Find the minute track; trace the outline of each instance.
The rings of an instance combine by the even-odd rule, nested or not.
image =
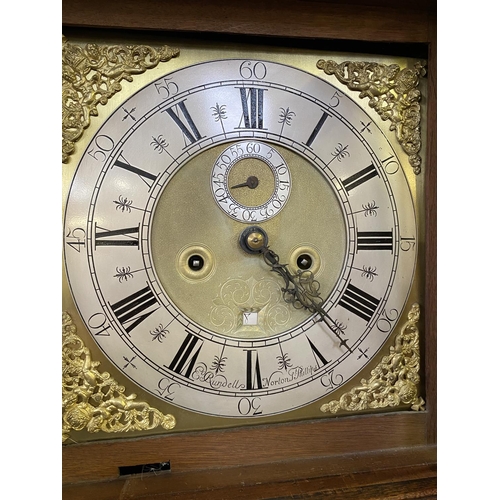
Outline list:
[[[68,244],[68,271],[84,321],[96,314],[110,314],[103,305],[111,304],[125,331],[122,343],[145,360],[137,369],[128,366],[126,375],[151,394],[193,411],[240,418],[281,413],[307,404],[325,394],[322,378],[335,367],[342,374],[333,380],[345,383],[382,345],[387,327],[393,328],[393,315],[384,316],[385,309],[403,311],[398,294],[407,295],[398,256],[400,212],[379,209],[376,228],[351,208],[367,202],[367,189],[378,189],[377,204],[396,207],[406,195],[401,187],[394,197],[391,190],[400,171],[386,175],[376,155],[390,160],[393,152],[373,122],[369,139],[361,139],[353,123],[370,121],[350,98],[322,80],[288,66],[266,61],[228,60],[183,68],[158,81],[172,97],[160,101],[154,82],[128,99],[126,109],[136,108],[134,125],[122,121],[123,112],[111,115],[97,135],[97,144],[113,151],[98,150],[91,140],[94,157],[84,154],[81,168],[94,191],[82,201],[70,197],[68,221],[86,212],[89,224],[65,227],[69,235],[79,227],[102,227],[94,235],[99,247],[88,249],[88,276],[78,278],[74,271],[83,267],[80,253]],[[266,145],[280,151],[308,180],[298,174],[290,189],[293,200],[271,221],[263,220],[272,233],[271,249],[281,236],[278,265],[293,265],[290,254],[294,245],[307,247],[322,264],[311,276],[322,284],[325,296],[289,326],[278,327],[270,319],[284,321],[289,313],[282,293],[265,304],[247,303],[228,288],[232,281],[256,296],[255,282],[270,292],[269,270],[258,264],[251,273],[252,258],[241,268],[227,257],[228,233],[238,234],[224,213],[212,216],[213,198],[206,205],[202,189],[180,189],[174,210],[159,211],[164,200],[174,199],[189,171],[191,186],[203,186],[203,161],[210,158],[209,165],[224,149],[241,142]],[[315,199],[307,191],[322,185],[340,211],[335,219],[325,219],[318,210],[297,233],[303,238],[293,243],[293,234],[285,230],[293,219],[301,220],[300,209]],[[207,248],[203,263],[214,261],[214,272],[201,279],[189,274],[190,284],[179,276],[183,263],[176,258],[185,249],[201,244]],[[229,295],[242,301],[237,314],[246,314],[244,323],[229,331],[203,318]],[[155,303],[133,295],[140,292],[139,275],[127,275],[117,290],[116,265],[125,270],[144,269]],[[133,355],[104,335],[95,339],[118,368]],[[380,302],[361,315],[362,301],[355,299],[355,313],[345,307],[356,288]],[[242,172],[242,180],[229,184],[229,189],[257,192],[264,185],[259,175],[257,188],[247,186],[253,172]],[[377,279],[370,283],[360,275],[368,255],[377,265]],[[241,67],[261,70],[265,80],[230,78],[231,71],[238,75]],[[352,176],[370,164],[377,174],[354,188]],[[332,155],[338,144],[349,145],[350,156],[332,163]],[[198,317],[181,299],[188,289],[193,293],[193,305],[202,312]],[[328,220],[317,239],[311,238],[309,230],[319,220]],[[213,240],[205,240],[204,225],[223,229]],[[280,109],[295,113],[290,125],[280,121]],[[136,227],[127,208],[144,210]],[[404,235],[414,238],[413,222],[404,220]],[[220,77],[216,80],[202,78],[205,68]],[[321,241],[339,240],[334,252]],[[284,273],[273,282],[287,289]],[[228,287],[205,292],[215,282]],[[368,357],[357,360],[359,345]],[[411,240],[404,258],[411,262]],[[379,321],[383,334],[372,334]],[[321,205],[329,214],[333,207],[328,202]],[[218,123],[211,113],[218,103]],[[275,306],[279,308],[271,316],[267,313]],[[173,269],[167,279],[162,272]],[[242,94],[248,107],[245,115]]]

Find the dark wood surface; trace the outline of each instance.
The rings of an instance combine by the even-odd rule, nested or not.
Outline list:
[[[392,413],[288,424],[89,443],[63,447],[63,499],[199,499],[335,498],[364,500],[427,499],[436,498],[436,422],[437,418],[436,361],[436,102],[436,6],[433,0],[422,0],[403,6],[394,0],[354,0],[348,3],[324,0],[308,0],[233,2],[218,0],[185,0],[178,2],[155,0],[62,1],[63,30],[80,27],[113,28],[264,36],[393,43],[395,52],[403,44],[423,44],[428,50],[428,124],[427,128],[425,286],[423,354],[426,412]],[[160,462],[171,461],[171,471],[119,477],[118,466]]]
[[[73,26],[151,30],[169,30],[185,32],[225,33],[255,35],[269,35],[283,37],[327,38],[331,39],[403,42],[430,42],[432,34],[429,21],[436,3],[430,0],[415,2],[376,1],[340,2],[324,0],[253,0],[249,2],[234,2],[223,0],[202,1],[198,0],[167,1],[163,0],[126,0],[116,1],[86,0],[63,0],[62,20],[64,26]]]
[[[75,500],[99,499],[104,500],[153,499],[174,498],[180,500],[198,499],[202,500],[302,498],[337,498],[347,500],[371,500],[380,498],[386,500],[432,499],[436,499],[436,483],[435,446],[421,446],[387,450],[278,462],[270,466],[266,464],[232,467],[223,467],[185,472],[172,471],[156,473],[152,472],[125,477],[114,481],[88,482],[80,485],[72,484],[63,487],[63,497]]]
[[[63,478],[68,482],[115,479],[119,476],[118,467],[170,461],[172,472],[183,472],[239,465],[247,466],[302,459],[309,459],[320,456],[337,455],[403,447],[422,446],[427,445],[426,428],[427,412],[402,412],[396,413],[342,418],[286,424],[248,427],[215,431],[183,433],[138,439],[108,441],[65,446],[63,456]]]

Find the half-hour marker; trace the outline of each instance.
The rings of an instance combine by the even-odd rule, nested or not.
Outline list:
[[[378,306],[380,300],[374,297],[351,284],[349,284],[338,304],[368,322],[370,320]]]
[[[134,277],[133,274],[142,271],[144,271],[144,268],[138,269],[132,271],[130,266],[123,266],[121,267],[116,267],[116,274],[113,275],[114,278],[117,278],[119,283],[126,282]]]
[[[223,356],[225,346],[223,346],[222,350],[220,354],[221,355],[216,355],[214,356],[214,360],[212,361],[211,370],[214,370],[216,375],[225,371],[226,364],[227,360],[227,356]]]
[[[281,127],[280,136],[281,137],[283,133],[284,125],[291,126],[293,118],[296,114],[295,112],[291,111],[289,107],[286,108],[286,110],[282,107],[280,107],[280,111],[278,123],[282,125]]]
[[[375,167],[371,163],[369,166],[363,169],[349,177],[341,181],[341,182],[348,193],[353,189],[367,181],[372,178],[378,176],[378,173]]]
[[[226,109],[226,105],[219,105],[217,102],[216,105],[210,108],[212,111],[212,116],[214,117],[215,121],[215,122],[219,122],[221,126],[223,134],[226,134],[223,121],[227,119]]]

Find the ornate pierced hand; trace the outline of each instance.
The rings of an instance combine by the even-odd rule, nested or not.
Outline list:
[[[284,301],[291,304],[298,309],[304,308],[312,313],[318,313],[321,321],[323,321],[339,340],[341,345],[352,351],[347,344],[348,339],[343,338],[341,335],[342,331],[322,307],[324,302],[323,298],[320,295],[320,283],[314,279],[314,275],[312,271],[299,269],[297,273],[292,273],[286,264],[279,263],[279,257],[274,251],[269,248],[267,235],[264,230],[257,226],[252,226],[243,231],[240,237],[240,244],[244,251],[248,253],[258,253],[262,254],[265,262],[271,267],[271,271],[275,272],[281,276],[285,282],[285,286],[281,288]]]

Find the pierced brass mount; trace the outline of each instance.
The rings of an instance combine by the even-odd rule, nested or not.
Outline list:
[[[82,136],[84,131],[90,124],[90,117],[98,115],[97,104],[105,105],[111,97],[122,89],[120,82],[124,79],[130,83],[133,79],[131,75],[143,73],[148,69],[156,67],[160,62],[165,62],[179,55],[179,49],[166,46],[156,49],[145,45],[129,46],[123,45],[107,46],[90,43],[83,47],[69,43],[63,36],[62,51],[62,162],[66,164],[75,150],[75,144]]]
[[[331,60],[318,60],[317,65],[318,69],[322,69],[327,75],[333,75],[343,84],[353,91],[360,91],[359,98],[369,97],[369,106],[375,110],[383,120],[391,121],[390,130],[395,131],[397,139],[405,152],[409,157],[409,161],[416,175],[420,174],[422,160],[419,154],[422,145],[420,128],[421,116],[421,94],[418,88],[420,80],[426,73],[425,65],[421,62],[416,63],[413,68],[401,68],[395,64],[388,65],[370,62],[356,62],[348,61],[337,63]]]
[[[173,429],[176,423],[175,418],[171,415],[162,413],[145,402],[137,401],[135,394],[125,395],[125,388],[117,383],[107,372],[100,372],[97,368],[100,363],[91,359],[90,352],[76,332],[76,326],[68,313],[62,312],[62,333],[63,337],[62,354],[62,405],[63,411],[62,438],[63,442],[68,440],[70,431],[80,431],[84,429],[92,433],[100,432],[114,433],[149,430],[160,426],[167,430]]]
[[[425,410],[425,402],[418,394],[420,360],[419,343],[419,330],[417,326],[420,315],[420,308],[419,304],[413,304],[407,316],[408,320],[402,327],[395,340],[394,346],[391,346],[389,355],[384,357],[377,367],[372,372],[369,380],[362,379],[359,386],[342,395],[338,401],[334,400],[321,406],[321,411],[335,413],[340,410],[353,411],[391,407],[402,405],[411,405],[411,409],[416,411]]]

